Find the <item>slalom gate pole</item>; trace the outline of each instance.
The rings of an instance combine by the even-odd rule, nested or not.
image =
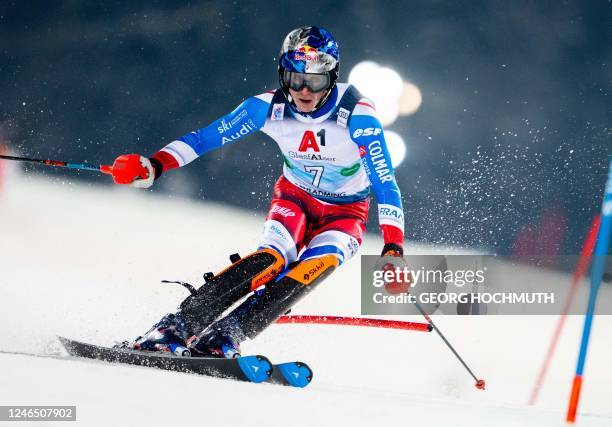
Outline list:
[[[112,174],[112,166],[108,165],[93,165],[85,163],[73,163],[62,161],[46,159],[41,159],[4,155],[0,155],[0,160],[6,160],[26,162],[42,164],[47,166],[62,167],[70,169],[81,170],[96,171],[101,172],[107,174]]]
[[[557,344],[562,332],[577,289],[581,279],[587,273],[591,258],[595,245],[600,223],[600,216],[596,215],[593,220],[582,248],[580,257],[573,275],[569,292],[559,318],[547,352],[532,390],[528,404],[535,405],[548,370],[556,349]]]
[[[571,391],[566,420],[569,424],[575,422],[582,383],[582,379],[596,304],[598,291],[600,286],[605,267],[605,263],[609,245],[612,228],[612,156],[610,156],[608,176],[602,205],[601,222],[599,230],[590,274],[591,286],[586,314],[584,322],[582,337],[576,371],[573,382]]]
[[[379,319],[352,317],[333,316],[311,315],[286,315],[279,318],[275,323],[282,324],[324,324],[385,328],[417,331],[424,332],[431,332],[433,328],[430,324],[426,323],[411,322]]]
[[[431,318],[415,300],[413,302],[419,311],[421,313],[432,328],[439,336],[460,362],[466,370],[476,382],[475,385],[476,389],[484,390],[486,385],[484,379],[480,379],[476,377],[476,376],[467,364],[450,343],[442,333],[437,327]]]

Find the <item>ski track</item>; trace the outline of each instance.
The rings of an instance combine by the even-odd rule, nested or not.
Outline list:
[[[180,287],[160,284],[161,279],[181,279],[200,285],[202,272],[223,268],[230,252],[246,253],[256,246],[264,216],[208,203],[196,203],[125,188],[102,188],[59,180],[16,176],[0,198],[0,316],[4,330],[0,348],[0,405],[77,405],[77,423],[88,426],[227,425],[359,425],[498,426],[565,426],[564,417],[582,324],[582,316],[569,317],[537,406],[525,405],[557,318],[550,316],[437,317],[436,322],[478,375],[487,380],[487,391],[476,391],[473,382],[435,334],[380,329],[305,325],[274,325],[254,341],[243,344],[243,354],[262,353],[276,363],[296,359],[306,361],[314,371],[313,383],[304,390],[266,384],[246,384],[228,380],[80,359],[67,359],[55,336],[62,335],[103,346],[141,333],[166,312],[171,311],[186,294]],[[578,420],[580,426],[612,426],[612,407],[608,394],[612,373],[609,367],[612,345],[606,333],[612,325],[612,316],[600,316],[595,319]],[[354,315],[359,314],[359,261],[353,259],[294,309],[295,313]],[[361,253],[378,253],[380,238],[367,236]],[[538,279],[570,284],[567,274],[539,273]],[[533,280],[533,270],[516,271],[512,279]],[[435,248],[411,247],[412,252],[430,253]],[[156,232],[155,245],[146,244],[152,230]],[[241,236],[239,242],[226,236]]]

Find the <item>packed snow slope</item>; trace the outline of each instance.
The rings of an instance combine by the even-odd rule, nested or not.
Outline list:
[[[77,423],[87,426],[250,425],[284,426],[347,425],[494,426],[562,426],[576,357],[583,317],[570,317],[537,406],[525,405],[555,324],[556,317],[483,316],[479,317],[437,316],[436,322],[479,375],[487,380],[487,390],[481,392],[435,334],[334,326],[274,325],[255,340],[243,344],[243,353],[264,353],[275,361],[298,359],[306,361],[315,371],[313,382],[307,389],[292,389],[270,385],[258,385],[98,362],[31,356],[16,353],[47,355],[60,353],[57,334],[101,345],[140,335],[163,314],[173,310],[186,294],[183,288],[160,283],[160,279],[176,279],[199,284],[202,272],[221,270],[232,252],[248,253],[256,247],[264,218],[263,214],[248,212],[211,203],[197,203],[130,188],[104,188],[30,175],[12,178],[0,195],[0,328],[0,405],[77,405]],[[609,338],[610,316],[595,319],[580,408],[579,426],[612,426],[612,406],[610,398],[612,344]],[[359,315],[359,258],[347,263],[295,308],[293,313]],[[533,280],[569,286],[569,277],[564,274],[527,269],[513,273],[511,280]],[[373,235],[364,242],[362,254],[377,254],[381,246],[380,237]],[[407,246],[413,252],[431,252],[437,249]]]

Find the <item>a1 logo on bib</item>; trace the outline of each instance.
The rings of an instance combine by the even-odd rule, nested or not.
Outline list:
[[[320,152],[320,148],[317,142],[314,132],[310,130],[305,131],[298,149],[299,152],[306,152],[309,148],[316,152]],[[325,129],[321,129],[316,135],[320,137],[320,146],[326,146],[325,133]]]

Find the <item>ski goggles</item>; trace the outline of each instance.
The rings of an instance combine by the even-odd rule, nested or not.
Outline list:
[[[283,79],[286,85],[293,90],[299,91],[306,87],[313,93],[320,92],[328,88],[331,82],[331,78],[329,73],[317,74],[310,74],[293,72],[285,70],[283,74]]]

